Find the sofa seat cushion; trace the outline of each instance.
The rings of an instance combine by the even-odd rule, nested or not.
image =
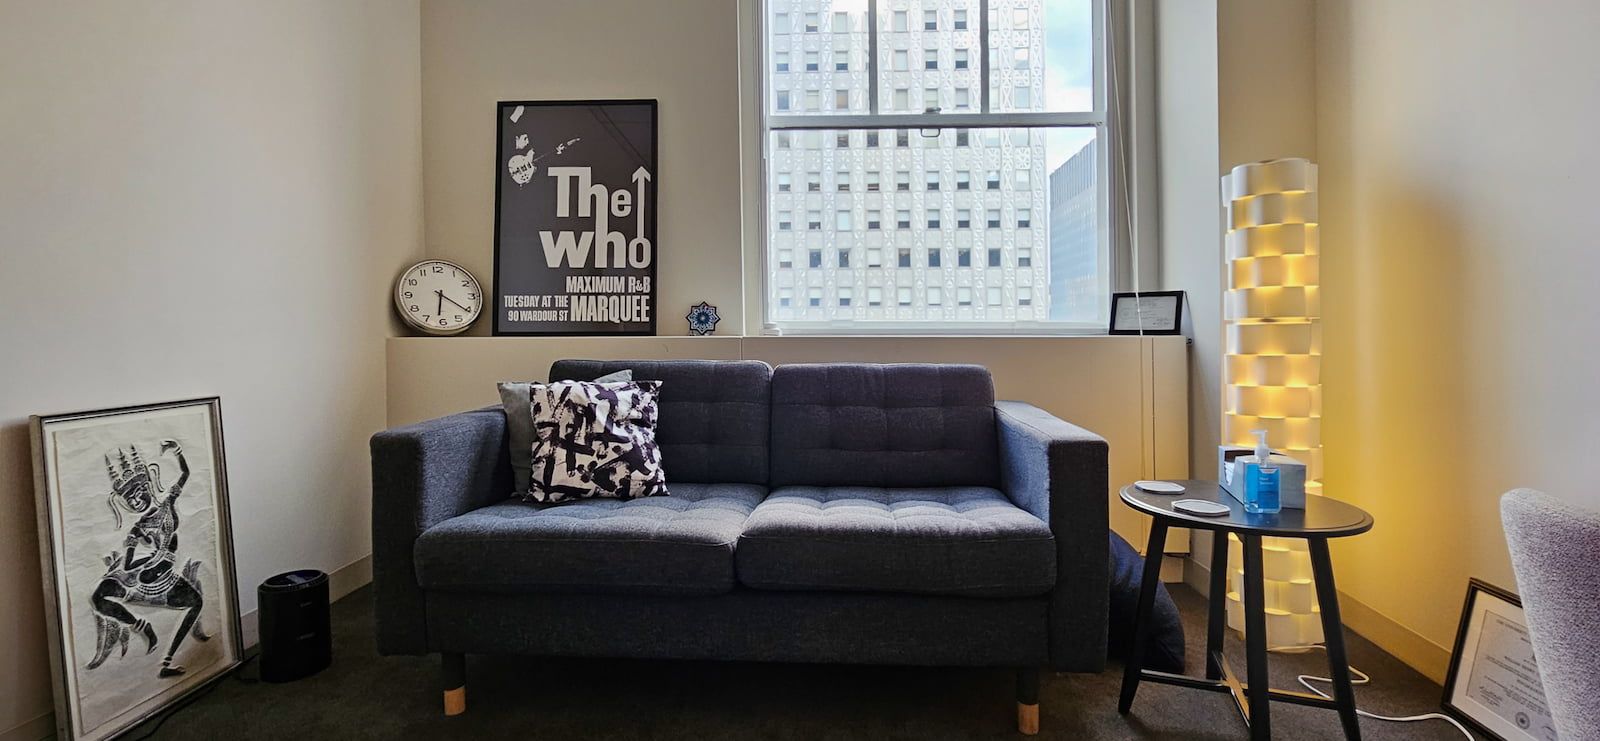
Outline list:
[[[1001,491],[985,487],[911,488],[797,487],[777,488],[754,510],[744,528],[735,556],[739,580],[745,587],[773,590],[832,590],[998,597],[1032,596],[1047,593],[1055,584],[1055,548],[1051,531],[1043,521],[1012,504]]]
[[[444,521],[424,531],[414,544],[417,581],[424,589],[507,592],[555,592],[696,595],[727,593],[734,587],[734,546],[746,520],[767,491],[757,485],[673,483],[669,495],[630,500],[588,499],[552,505],[507,500]]]

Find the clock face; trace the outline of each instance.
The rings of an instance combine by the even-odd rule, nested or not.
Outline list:
[[[409,268],[400,276],[395,289],[396,308],[406,323],[423,332],[442,335],[455,334],[466,330],[480,315],[483,303],[483,294],[476,279],[463,268],[443,260],[426,260]]]

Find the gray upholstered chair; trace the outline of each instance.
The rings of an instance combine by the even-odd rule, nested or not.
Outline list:
[[[1595,637],[1600,634],[1600,513],[1581,509],[1533,489],[1516,489],[1501,498],[1502,519],[1527,620],[1541,680],[1560,739],[1600,739],[1600,654],[1594,650]]]

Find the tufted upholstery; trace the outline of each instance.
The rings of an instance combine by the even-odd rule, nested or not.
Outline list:
[[[1048,592],[1055,582],[1055,545],[1047,524],[1012,504],[999,490],[982,487],[929,488],[789,487],[776,490],[755,509],[745,527],[735,555],[740,583],[760,589],[866,591],[996,597],[1032,596]]]
[[[930,486],[997,486],[999,471],[994,414],[994,391],[989,372],[980,366],[907,364],[803,364],[779,366],[772,375],[772,485],[925,487]]]
[[[420,534],[415,543],[416,578],[423,589],[511,592],[570,591],[645,594],[715,594],[729,591],[734,585],[733,549],[746,519],[765,494],[763,487],[753,485],[672,483],[669,495],[630,500],[590,499],[554,505],[542,505],[511,501],[494,504],[443,521]]]
[[[662,380],[656,433],[669,486],[681,482],[766,484],[768,476],[768,437],[771,367],[759,361],[627,361],[559,360],[550,367],[549,381],[590,380],[619,370],[632,369],[634,380]]]

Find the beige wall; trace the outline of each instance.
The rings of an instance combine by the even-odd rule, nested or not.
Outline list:
[[[735,0],[532,2],[525,0],[484,0],[471,2],[430,1],[423,4],[422,53],[426,242],[429,255],[459,262],[488,286],[493,274],[494,103],[500,100],[654,98],[659,100],[659,182],[662,188],[658,226],[659,334],[687,335],[686,308],[704,299],[719,307],[723,328],[736,331],[743,323],[740,236],[738,36]],[[487,336],[491,323],[485,319],[471,332]]]
[[[1497,508],[1498,495],[1515,486],[1536,486],[1579,505],[1600,509],[1599,419],[1600,307],[1592,298],[1600,266],[1600,219],[1593,183],[1600,164],[1594,121],[1600,116],[1599,51],[1600,6],[1588,0],[1549,0],[1536,4],[1442,0],[1322,0],[1317,6],[1317,124],[1322,193],[1327,491],[1373,512],[1377,527],[1335,549],[1341,589],[1420,635],[1422,641],[1396,645],[1403,657],[1440,674],[1469,575],[1514,587]]]
[[[26,416],[215,394],[223,399],[242,608],[251,611],[260,579],[293,566],[335,569],[362,560],[369,551],[365,438],[384,424],[384,337],[391,332],[387,285],[403,261],[420,254],[419,16],[416,2],[140,3],[0,1],[0,332],[0,563],[0,737],[38,738],[50,729],[51,702]]]

